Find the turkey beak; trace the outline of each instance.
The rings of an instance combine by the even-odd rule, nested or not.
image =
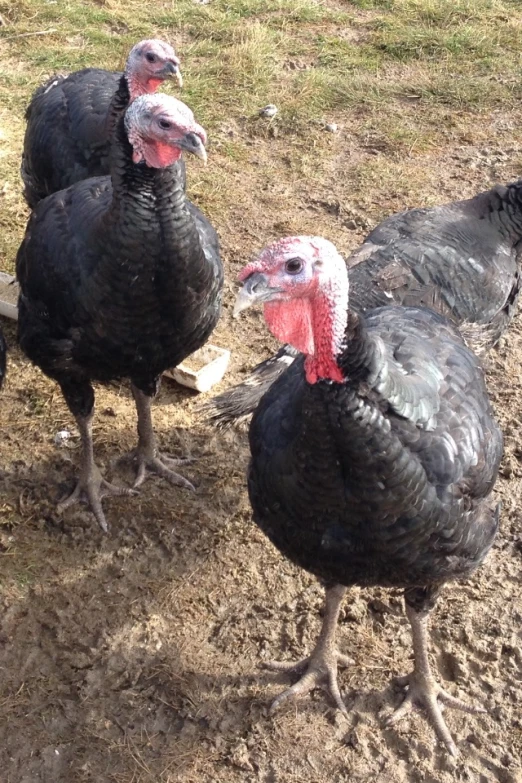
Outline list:
[[[259,302],[266,302],[273,298],[281,289],[270,287],[267,276],[259,272],[254,272],[247,278],[238,294],[234,305],[233,314],[234,318],[238,317],[240,312]]]
[[[185,134],[181,142],[181,147],[188,152],[189,152],[200,158],[206,165],[207,161],[207,153],[203,141],[197,133],[190,132]]]
[[[161,75],[165,78],[172,78],[177,80],[179,88],[182,88],[183,84],[183,78],[180,70],[179,63],[175,63],[170,61],[165,64]]]

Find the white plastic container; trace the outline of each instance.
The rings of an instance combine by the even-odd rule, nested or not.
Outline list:
[[[187,387],[204,393],[221,380],[227,368],[230,358],[230,351],[211,344],[207,344],[189,356],[177,367],[166,371],[164,375]]]
[[[8,317],[17,320],[18,316],[18,311],[17,304],[19,292],[19,286],[14,277],[0,271],[0,315]]]

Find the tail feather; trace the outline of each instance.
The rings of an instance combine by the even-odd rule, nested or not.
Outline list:
[[[227,429],[231,427],[245,429],[249,423],[250,419],[261,399],[271,386],[299,355],[298,351],[289,345],[284,345],[276,355],[264,361],[255,367],[244,382],[232,387],[209,401],[202,407],[208,422],[220,429]]]

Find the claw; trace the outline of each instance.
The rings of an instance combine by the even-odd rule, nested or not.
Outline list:
[[[174,485],[182,487],[191,491],[196,491],[194,485],[182,476],[173,470],[169,466],[176,466],[193,460],[189,458],[187,459],[174,459],[158,454],[157,456],[151,457],[138,456],[138,470],[136,479],[133,485],[134,488],[139,487],[144,481],[149,471],[154,472]]]
[[[119,486],[112,484],[104,479],[97,468],[92,470],[92,475],[85,476],[81,475],[72,493],[67,497],[58,503],[57,510],[60,514],[68,508],[77,503],[83,502],[87,503],[94,514],[101,528],[104,532],[108,532],[108,526],[102,506],[101,500],[108,495],[123,496],[130,496],[138,494],[134,489]]]

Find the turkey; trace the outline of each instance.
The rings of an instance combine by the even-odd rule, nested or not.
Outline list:
[[[519,259],[522,236],[522,180],[506,186],[497,186],[470,199],[432,208],[414,209],[391,216],[374,229],[359,248],[348,259],[352,306],[362,312],[375,307],[393,304],[424,306],[443,314],[458,325],[469,346],[477,353],[485,352],[498,340],[514,315],[521,284]],[[267,389],[299,354],[290,346],[283,346],[277,355],[257,366],[245,382],[222,393],[207,405],[211,420],[218,426],[225,427],[246,422]]]
[[[123,74],[91,67],[66,76],[54,76],[34,93],[26,112],[27,123],[21,169],[21,175],[25,186],[24,193],[28,205],[32,208],[44,197],[84,179],[109,174],[109,140],[111,127],[124,112],[130,101],[143,94],[153,92],[165,79],[176,78],[181,87],[180,62],[172,47],[163,41],[153,39],[141,41],[132,48]]]
[[[102,479],[93,457],[92,425],[94,398],[92,382],[129,377],[138,415],[138,445],[134,456],[138,469],[135,487],[140,485],[150,469],[175,484],[193,489],[190,483],[172,469],[179,463],[158,452],[151,419],[151,401],[157,392],[160,376],[206,342],[219,318],[223,277],[217,234],[201,212],[186,199],[179,161],[183,150],[206,160],[206,135],[188,107],[173,97],[154,93],[135,99],[117,125],[111,152],[111,177],[91,178],[45,198],[34,211],[17,256],[17,274],[20,285],[18,336],[23,351],[45,374],[57,381],[80,430],[82,445],[81,471],[73,494],[59,505],[60,512],[85,495],[103,531],[108,529],[100,499],[106,494],[131,494],[133,490],[115,486]]]
[[[340,710],[346,712],[337,683],[337,666],[350,660],[335,648],[336,621],[347,586],[404,588],[406,611],[413,633],[414,669],[401,683],[409,687],[405,699],[389,722],[399,719],[413,706],[423,707],[440,740],[453,755],[458,751],[441,713],[441,704],[470,712],[485,710],[469,706],[441,688],[431,670],[427,653],[428,616],[444,583],[467,577],[482,561],[494,541],[500,511],[491,498],[502,452],[502,437],[491,410],[479,361],[464,343],[454,325],[429,309],[410,307],[381,307],[360,316],[348,307],[348,277],[344,261],[330,241],[316,237],[292,237],[271,244],[239,276],[243,283],[236,305],[237,312],[256,302],[264,303],[265,320],[277,339],[288,341],[304,354],[287,368],[262,399],[252,419],[249,436],[251,459],[248,475],[248,490],[255,522],[286,557],[321,579],[326,587],[326,608],[321,635],[311,655],[299,664],[273,664],[269,667],[301,674],[299,681],[275,700],[274,707],[325,682]]]

